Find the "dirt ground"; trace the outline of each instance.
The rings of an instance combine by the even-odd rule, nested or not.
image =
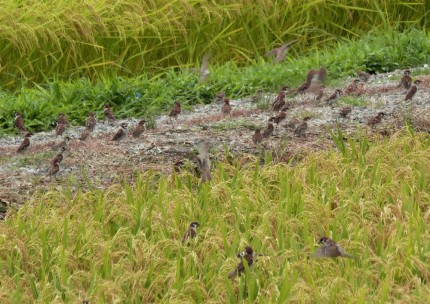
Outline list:
[[[47,174],[51,160],[58,152],[51,147],[64,139],[55,135],[54,131],[34,134],[30,140],[32,145],[23,153],[15,152],[23,138],[19,135],[0,138],[0,203],[4,205],[19,206],[36,191],[46,191],[53,188],[69,187],[74,188],[105,188],[122,177],[133,178],[136,172],[152,169],[165,173],[171,173],[174,169],[174,162],[190,160],[191,167],[195,160],[196,144],[204,138],[211,143],[210,153],[214,163],[224,155],[227,148],[233,156],[247,154],[260,155],[263,151],[270,151],[275,155],[277,161],[289,161],[292,157],[335,146],[327,130],[339,127],[345,135],[352,134],[360,129],[364,130],[372,137],[388,136],[405,125],[405,117],[412,117],[413,123],[419,130],[430,131],[430,75],[425,75],[425,67],[412,70],[412,77],[423,81],[412,101],[404,101],[406,90],[396,87],[404,71],[397,71],[387,74],[373,75],[368,82],[360,84],[360,89],[349,95],[345,94],[331,106],[325,100],[337,88],[344,90],[352,83],[352,78],[347,80],[341,85],[324,89],[324,97],[318,102],[312,94],[289,96],[286,100],[292,104],[287,111],[287,118],[275,127],[274,134],[263,142],[261,147],[256,147],[252,141],[255,128],[265,128],[270,117],[278,114],[267,109],[266,104],[273,102],[278,94],[266,94],[259,102],[253,102],[248,98],[231,101],[233,112],[231,117],[223,118],[220,112],[222,103],[195,106],[192,111],[180,113],[178,120],[169,121],[166,115],[156,118],[156,128],[147,130],[137,139],[130,135],[124,140],[117,142],[111,140],[121,122],[127,122],[130,129],[136,125],[137,119],[118,120],[114,125],[99,121],[95,130],[85,142],[78,139],[83,126],[72,126],[67,129],[64,135],[72,138],[66,151],[57,178],[49,178]],[[312,118],[308,122],[308,129],[303,137],[296,136],[294,130],[305,116]],[[380,112],[386,113],[381,122],[372,128],[367,125],[368,121]],[[340,117],[339,110],[349,104],[353,108],[346,118]],[[0,208],[0,216],[5,209]]]

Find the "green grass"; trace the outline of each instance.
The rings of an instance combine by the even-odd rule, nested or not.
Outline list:
[[[290,58],[283,64],[274,65],[261,61],[247,67],[241,68],[231,62],[217,67],[213,67],[210,80],[204,84],[198,84],[198,76],[190,72],[173,69],[155,77],[144,74],[136,78],[103,77],[93,83],[87,78],[66,82],[54,80],[32,87],[25,85],[20,89],[12,92],[6,90],[0,91],[0,133],[13,133],[13,111],[22,112],[29,129],[33,131],[49,130],[53,128],[59,112],[65,112],[72,124],[82,125],[90,111],[95,111],[100,120],[103,116],[103,106],[106,101],[110,102],[116,115],[120,117],[145,117],[149,120],[154,114],[167,113],[176,98],[181,100],[186,108],[197,103],[210,103],[217,91],[223,91],[232,98],[252,95],[258,88],[267,91],[278,91],[281,86],[287,84],[291,87],[297,86],[304,80],[308,69],[326,65],[329,71],[329,80],[336,84],[342,77],[354,75],[356,70],[374,70],[378,73],[404,67],[415,66],[429,62],[430,56],[428,50],[430,46],[428,35],[422,31],[414,30],[401,33],[391,31],[374,36],[369,35],[355,41],[344,42],[332,49],[296,58]]]
[[[89,0],[84,2],[59,0],[53,1],[24,1],[0,0],[2,27],[0,34],[1,50],[0,81],[7,86],[20,86],[23,79],[38,82],[54,76],[63,80],[78,79],[83,76],[95,79],[102,75],[110,76],[119,74],[126,77],[136,76],[144,72],[155,75],[167,68],[188,66],[198,64],[206,52],[212,52],[214,62],[234,61],[239,64],[254,64],[269,50],[289,40],[298,39],[298,43],[292,48],[292,54],[317,51],[336,44],[344,39],[356,38],[371,31],[393,29],[404,30],[412,27],[423,28],[428,27],[428,3],[423,0],[411,1],[381,0],[339,1],[317,0],[265,1],[237,0],[203,1],[189,0],[171,1],[167,0],[149,1],[117,0],[111,1]],[[375,58],[380,58],[376,52]]]
[[[345,142],[334,137],[340,152],[329,151],[310,154],[294,168],[284,164],[259,166],[259,161],[248,163],[236,157],[232,165],[225,163],[215,164],[212,183],[199,186],[197,178],[187,174],[164,176],[150,171],[141,175],[135,184],[124,183],[112,186],[106,191],[96,190],[85,193],[68,190],[37,194],[22,208],[0,225],[0,303],[57,302],[76,303],[86,297],[92,303],[123,301],[131,303],[239,303],[284,303],[289,301],[305,303],[375,303],[386,302],[425,303],[430,301],[428,257],[430,253],[429,221],[430,137],[426,134],[401,132],[389,139],[372,143],[365,137]],[[307,258],[316,248],[316,240],[323,235],[332,236],[348,252],[360,257],[356,260],[316,260]],[[234,255],[248,244],[269,256],[260,258],[244,277],[230,281],[226,277],[239,261]],[[197,219],[201,224],[198,238],[188,246],[182,246],[180,240],[188,224]]]

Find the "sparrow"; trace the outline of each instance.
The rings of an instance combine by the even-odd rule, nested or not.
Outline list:
[[[54,176],[56,178],[57,173],[58,174],[60,167],[60,162],[52,162],[48,171],[48,176]]]
[[[223,102],[225,95],[225,93],[221,91],[217,93],[214,99],[214,102],[219,103]]]
[[[263,132],[262,137],[264,138],[268,138],[272,135],[274,131],[274,127],[272,123],[270,122],[269,122],[266,128]]]
[[[418,88],[416,87],[422,82],[419,80],[415,80],[413,85],[410,88],[406,95],[404,100],[406,101],[407,100],[412,100],[412,99],[416,93]]]
[[[178,116],[181,112],[181,105],[179,101],[175,101],[175,105],[174,106],[170,112],[169,114],[170,120],[173,116],[176,120]]]
[[[405,69],[404,74],[399,83],[398,87],[403,87],[405,89],[410,89],[410,88],[412,84],[411,72],[410,70],[406,70]]]
[[[263,134],[262,136],[261,131],[260,129],[256,129],[255,132],[252,137],[252,140],[255,145],[257,145],[263,141]]]
[[[223,117],[228,116],[231,114],[232,108],[230,104],[230,99],[226,98],[224,98],[224,103],[221,109],[221,112]]]
[[[15,117],[14,122],[15,126],[19,131],[21,133],[25,133],[26,131],[26,129],[24,121],[22,117],[21,113],[17,112],[15,112]]]
[[[93,131],[95,127],[97,122],[96,123],[95,113],[90,111],[89,116],[86,122],[86,126],[85,126],[87,130],[91,132]]]
[[[272,104],[272,111],[278,111],[283,107],[285,106],[285,98],[286,94],[285,91],[281,91],[278,95],[274,102]]]
[[[327,258],[344,257],[353,258],[353,256],[349,255],[340,247],[341,246],[331,239],[327,237],[322,237],[319,241],[318,243],[322,245],[318,248],[314,255],[314,257],[319,258]]]
[[[286,118],[286,110],[289,108],[284,106],[281,110],[276,116],[271,118],[271,120],[277,124],[277,125]]]
[[[310,81],[309,83],[305,82],[301,84],[295,91],[297,93],[304,94],[309,87],[310,85]]]
[[[356,76],[357,74],[358,79],[359,79],[364,82],[367,82],[370,78],[371,75],[369,73],[362,71],[357,71]]]
[[[275,59],[274,62],[276,63],[280,62],[284,60],[286,56],[286,54],[289,48],[293,43],[297,41],[298,40],[293,40],[277,48],[273,49],[264,55],[266,57],[275,55]]]
[[[198,227],[201,225],[197,222],[192,222],[189,227],[184,234],[183,238],[182,239],[182,244],[193,239],[197,236],[197,227]]]
[[[198,146],[198,150],[199,154],[198,155],[198,160],[201,171],[201,182],[204,183],[211,180],[211,175],[210,170],[211,164],[208,151],[209,149],[209,143],[205,141],[201,141]]]
[[[234,276],[239,276],[243,273],[245,272],[244,260],[245,260],[249,268],[250,267],[253,265],[254,259],[254,254],[253,250],[251,246],[246,246],[245,249],[245,251],[243,255],[241,255],[241,262],[237,265],[236,269],[229,273],[228,276],[229,279],[236,277]]]
[[[202,64],[200,70],[200,76],[199,83],[203,83],[208,77],[210,73],[209,68],[209,62],[210,54],[208,53],[206,53],[203,58],[202,60]]]
[[[58,162],[60,164],[62,162],[63,158],[63,154],[66,150],[66,147],[64,146],[62,146],[59,151],[57,155],[51,160],[51,164]]]
[[[298,125],[294,131],[294,134],[299,137],[301,137],[305,136],[305,133],[307,129],[308,125],[307,126],[307,121],[310,120],[310,117],[304,117],[302,123]]]
[[[63,124],[67,126],[69,126],[69,123],[64,113],[59,113],[58,119],[57,120],[57,124],[59,123]]]
[[[338,89],[336,89],[326,100],[326,101],[328,104],[332,104],[334,102],[338,99],[339,99],[342,94],[342,91]]]
[[[69,142],[71,139],[69,136],[65,136],[63,140],[58,143],[57,143],[53,145],[52,144],[51,150],[53,150],[54,151],[59,149],[64,146],[68,148]]]
[[[66,128],[66,124],[63,123],[59,121],[57,121],[56,125],[55,132],[57,136],[61,136],[64,132]]]
[[[357,91],[359,87],[358,84],[360,81],[360,79],[354,79],[352,83],[345,89],[345,95],[348,95],[353,93]]]
[[[285,124],[284,123],[284,128],[293,129],[295,129],[297,124],[300,123],[300,120],[296,118],[293,119],[289,121]]]
[[[115,116],[112,111],[109,104],[107,102],[104,107],[104,114],[106,119],[111,123],[115,121]]]
[[[348,114],[352,111],[352,108],[349,106],[345,106],[347,107],[344,107],[339,110],[339,114],[342,118],[346,118]]]
[[[264,90],[260,89],[259,90],[258,89],[252,97],[251,95],[251,102],[256,103],[260,102],[262,100],[263,96],[263,91]]]
[[[377,115],[369,119],[367,123],[368,126],[373,127],[381,122],[383,116],[386,115],[384,112],[379,112]]]
[[[128,134],[128,132],[127,123],[121,123],[120,127],[114,136],[113,135],[112,141],[119,141],[125,138]]]
[[[85,128],[86,129],[83,129],[79,137],[79,140],[84,141],[89,137],[90,133],[91,133],[89,129]]]
[[[133,130],[132,132],[132,136],[135,138],[141,137],[139,136],[145,131],[145,127],[146,121],[144,120],[140,120],[139,122]]]
[[[29,139],[33,134],[31,132],[27,132],[25,135],[23,140],[17,150],[18,153],[21,152],[25,151],[30,145],[30,141]]]

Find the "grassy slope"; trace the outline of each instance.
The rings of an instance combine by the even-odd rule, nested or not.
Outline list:
[[[392,302],[423,303],[430,301],[428,257],[430,253],[429,226],[430,139],[429,135],[402,132],[384,141],[373,144],[364,139],[349,142],[340,152],[322,152],[310,155],[296,167],[279,164],[260,167],[256,163],[218,163],[213,174],[214,179],[209,185],[199,186],[196,178],[186,174],[164,177],[147,171],[135,185],[118,184],[105,191],[73,194],[68,190],[38,195],[0,226],[0,302],[74,302],[87,297],[92,303],[112,302],[116,299],[139,303],[157,301],[172,303],[187,302],[235,303],[242,299],[250,302],[279,303],[290,301],[346,303]],[[333,236],[350,253],[359,256],[359,260],[308,260],[307,256],[313,251],[316,239],[323,235]],[[243,279],[228,281],[225,276],[238,262],[234,255],[250,243],[258,252],[267,253]],[[195,219],[202,223],[198,240],[189,246],[181,246],[180,239],[188,224]]]
[[[120,0],[52,1],[0,0],[0,45],[0,81],[3,86],[18,87],[25,79],[40,83],[46,77],[56,76],[63,80],[78,79],[83,76],[95,79],[102,75],[136,76],[145,71],[153,75],[170,66],[183,66],[199,62],[205,52],[212,51],[216,62],[234,61],[240,63],[252,63],[270,49],[288,40],[299,39],[293,50],[298,53],[311,49],[315,50],[328,45],[336,44],[341,38],[353,38],[377,29],[397,28],[401,30],[412,26],[425,28],[428,24],[426,13],[426,1],[369,0],[349,1],[306,0],[274,1],[231,0],[208,1],[183,0],[175,1],[166,0],[148,1]]]
[[[102,119],[104,102],[109,101],[118,117],[143,116],[147,117],[165,112],[170,108],[175,99],[179,99],[187,106],[201,102],[211,102],[217,91],[225,91],[229,97],[239,97],[251,94],[260,88],[270,91],[277,91],[279,87],[287,84],[294,87],[304,80],[308,69],[326,65],[329,71],[329,78],[333,82],[348,75],[354,75],[356,70],[365,70],[379,73],[393,70],[398,68],[411,67],[430,62],[428,33],[422,31],[415,30],[402,33],[390,31],[376,35],[368,35],[356,41],[349,41],[328,50],[299,57],[289,57],[284,63],[276,65],[262,61],[245,68],[239,68],[231,63],[212,68],[210,81],[199,86],[197,75],[184,71],[171,70],[162,75],[151,78],[146,73],[136,78],[103,78],[94,83],[85,78],[73,82],[50,81],[34,88],[25,87],[12,93],[7,91],[0,91],[0,133],[13,133],[13,123],[14,111],[21,111],[30,130],[37,131],[52,129],[59,112],[65,112],[73,124],[83,124],[89,111],[96,111],[98,117]]]

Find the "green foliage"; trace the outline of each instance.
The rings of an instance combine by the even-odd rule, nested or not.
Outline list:
[[[429,62],[430,58],[428,37],[425,32],[415,30],[404,33],[392,32],[381,33],[376,36],[366,36],[356,41],[345,42],[334,48],[300,57],[277,65],[260,61],[253,65],[243,68],[239,68],[231,62],[212,69],[209,81],[203,84],[198,84],[198,76],[193,72],[169,70],[151,79],[147,73],[134,78],[111,77],[102,77],[94,83],[87,78],[66,82],[55,80],[46,80],[46,84],[33,87],[24,86],[13,93],[6,91],[0,91],[0,133],[12,133],[13,114],[15,110],[22,112],[29,129],[33,131],[47,130],[53,128],[58,113],[63,112],[68,116],[73,124],[83,124],[89,111],[95,111],[99,119],[102,118],[104,102],[110,102],[117,117],[144,117],[149,119],[155,114],[166,113],[177,99],[181,100],[186,107],[198,103],[210,103],[217,91],[224,91],[228,96],[235,98],[254,94],[257,89],[268,91],[278,91],[280,87],[287,84],[292,88],[303,81],[308,69],[326,65],[329,71],[329,79],[335,80],[350,75],[354,75],[356,70],[373,69],[377,64],[387,70],[396,67],[400,68]],[[369,61],[373,53],[385,54],[375,62]]]
[[[0,34],[1,51],[0,79],[5,86],[20,86],[22,79],[39,82],[46,77],[56,76],[63,80],[78,79],[83,76],[93,79],[106,75],[136,76],[144,72],[154,75],[165,69],[199,64],[203,55],[210,50],[215,62],[233,61],[240,65],[254,63],[269,50],[290,40],[298,39],[297,45],[293,46],[292,53],[300,53],[317,50],[337,43],[340,38],[354,38],[371,31],[395,28],[403,30],[412,26],[424,28],[428,26],[426,1],[402,2],[391,0],[354,1],[353,5],[348,1],[309,0],[275,1],[269,0],[257,1],[247,0],[193,1],[189,0],[171,1],[167,0],[147,1],[120,0],[110,1],[88,0],[84,1],[24,1],[0,0],[2,27]]]
[[[259,162],[241,163],[238,157],[231,163],[217,163],[210,184],[199,185],[199,179],[187,172],[165,176],[149,171],[139,176],[136,182],[113,185],[107,190],[95,189],[84,194],[76,189],[59,189],[37,194],[20,210],[11,213],[6,221],[0,223],[0,303],[77,302],[87,299],[92,303],[118,302],[143,303],[163,302],[176,303],[238,303],[242,301],[253,303],[283,303],[290,302],[347,303],[354,298],[359,303],[389,302],[426,303],[430,301],[428,287],[430,276],[428,262],[430,238],[428,210],[430,198],[430,139],[429,134],[406,132],[396,134],[390,139],[371,144],[363,133],[344,141],[341,130],[334,130],[332,136],[342,153],[330,151],[311,154],[294,167],[284,164],[273,164],[267,154],[264,167]],[[358,256],[356,260],[341,259],[323,260],[307,259],[316,250],[316,240],[323,235],[333,237],[348,253]],[[249,244],[259,253],[264,253],[241,278],[228,280],[227,275],[239,262],[235,254]],[[182,235],[190,222],[196,220],[201,223],[198,237],[187,245],[181,245]]]

